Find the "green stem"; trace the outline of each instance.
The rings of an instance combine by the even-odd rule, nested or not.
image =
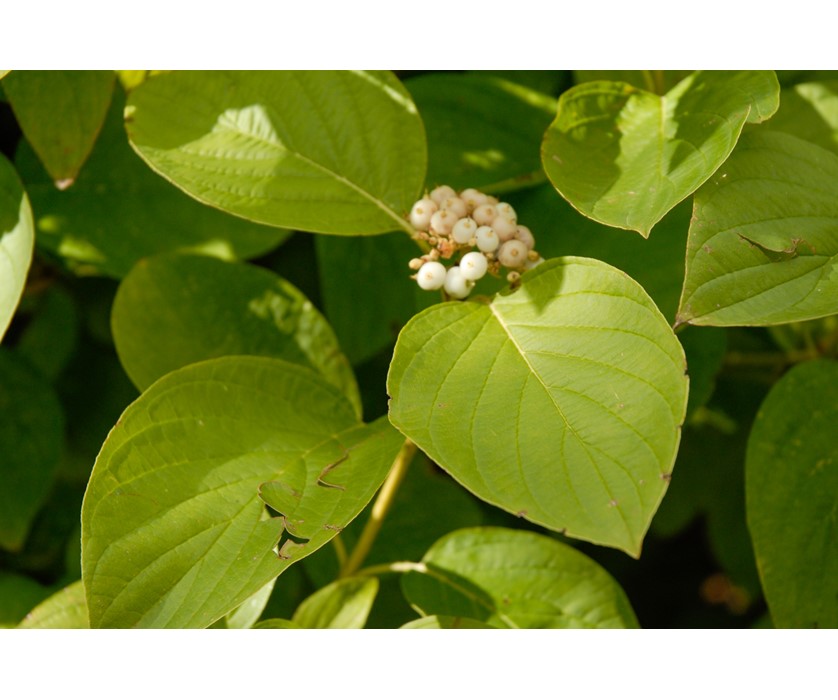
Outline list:
[[[417,449],[415,444],[411,440],[406,440],[395,460],[374,504],[369,518],[353,551],[341,569],[340,578],[351,576],[359,569],[371,549],[400,485],[405,477],[408,467]]]
[[[817,358],[819,354],[817,350],[813,351],[808,350],[796,350],[784,352],[745,352],[731,351],[725,356],[724,363],[726,367],[774,367],[781,368],[785,366]]]
[[[346,547],[339,534],[331,540],[334,548],[338,563],[338,567],[342,568],[346,563],[348,555]]]

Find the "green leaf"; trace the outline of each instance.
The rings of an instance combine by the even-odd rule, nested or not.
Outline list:
[[[411,604],[420,614],[470,618],[492,626],[518,628],[635,628],[638,623],[630,604],[621,588],[608,573],[592,560],[571,547],[548,537],[527,531],[498,528],[472,528],[453,532],[439,540],[423,558],[425,571],[407,573],[402,580],[403,591]]]
[[[93,627],[204,627],[230,612],[294,562],[317,550],[342,530],[365,507],[383,481],[403,441],[384,419],[368,425],[358,424],[353,406],[337,389],[311,370],[273,358],[227,357],[190,365],[164,376],[127,409],[110,434],[95,464],[82,509],[82,568]],[[265,502],[278,514],[271,518],[264,509]]]
[[[298,625],[289,620],[274,618],[262,621],[254,625],[253,629],[301,629]]]
[[[423,125],[409,94],[393,75],[387,72],[339,71],[227,71],[199,72],[181,71],[155,77],[132,91],[126,113],[126,128],[136,150],[155,170],[198,200],[256,222],[314,232],[364,236],[399,229],[412,231],[405,219],[423,184],[426,165],[426,149]]]
[[[32,213],[29,201],[13,166],[0,154],[0,340],[2,340],[16,309],[24,289],[31,260],[34,242],[34,230]]]
[[[715,377],[721,368],[723,363],[727,347],[726,333],[723,329],[711,328],[688,327],[679,333],[678,338],[684,349],[687,360],[687,366],[690,379],[690,389],[687,410],[688,417],[709,401],[715,386]]]
[[[362,629],[366,622],[378,591],[378,578],[356,577],[338,580],[319,590],[302,602],[293,615],[292,621],[300,628],[319,629]]]
[[[16,626],[33,607],[49,596],[50,590],[31,578],[7,571],[0,571],[0,629]]]
[[[84,588],[80,580],[73,584],[54,594],[40,604],[27,615],[18,627],[28,629],[89,629],[87,608]]]
[[[833,152],[838,153],[838,81],[823,81],[825,82],[800,84],[782,91],[780,109],[764,126],[769,129],[782,131],[814,143]]]
[[[73,187],[64,192],[58,191],[44,173],[31,149],[24,142],[18,149],[16,163],[29,192],[37,215],[38,245],[64,260],[78,274],[101,274],[122,278],[139,259],[158,252],[177,250],[197,251],[227,259],[254,257],[272,249],[289,235],[287,231],[246,222],[195,202],[154,174],[129,147],[122,120],[124,94],[117,90],[100,137]]]
[[[576,83],[580,83],[596,81],[604,81],[621,82],[662,95],[674,87],[693,72],[688,70],[574,70],[573,75]]]
[[[52,387],[7,349],[0,348],[0,421],[0,538],[0,548],[17,551],[22,547],[34,517],[49,493],[54,475],[60,461],[63,442],[63,412]]]
[[[90,153],[103,124],[113,93],[115,76],[113,71],[16,71],[2,84],[23,133],[34,149],[58,189],[65,189],[72,184]]]
[[[258,591],[252,595],[234,610],[229,613],[225,616],[225,627],[231,629],[249,629],[258,621],[273,591],[276,579],[272,579]]]
[[[416,316],[400,334],[389,373],[390,417],[393,424],[475,495],[514,514],[571,536],[619,548],[638,557],[644,535],[664,493],[678,445],[687,399],[684,352],[665,320],[643,289],[626,275],[602,262],[583,258],[552,259],[524,276],[521,289],[496,297],[490,304],[453,302],[435,306]]]
[[[45,377],[52,381],[58,377],[69,362],[77,345],[79,320],[75,302],[71,295],[60,286],[53,285],[39,298],[33,317],[25,327],[16,345],[15,351]]]
[[[481,621],[463,617],[448,616],[442,615],[434,615],[417,619],[409,622],[401,626],[401,629],[496,629],[496,627]]]
[[[400,232],[373,238],[361,237],[354,238],[317,236],[315,241],[324,309],[347,356],[354,365],[371,358],[384,349],[394,344],[400,330],[416,312],[438,300],[438,296],[422,291],[410,276],[409,261],[421,252],[414,242]]]
[[[512,193],[509,199],[515,208],[521,222],[530,227],[536,239],[536,248],[546,259],[567,255],[595,258],[608,263],[625,272],[642,285],[668,320],[673,321],[676,314],[684,276],[684,256],[692,208],[690,202],[682,202],[666,215],[656,227],[656,235],[649,239],[625,235],[622,231],[602,225],[582,216],[563,199],[556,196],[554,188],[548,184],[524,192]]]
[[[542,136],[556,114],[556,98],[493,76],[469,74],[443,74],[424,75],[410,80],[406,84],[422,116],[428,136],[429,167],[427,181],[429,187],[446,184],[458,190],[473,187],[489,192],[522,188],[544,179],[539,153]]]
[[[700,325],[766,325],[805,320],[838,312],[838,196],[838,157],[817,146],[780,132],[756,130],[744,135],[730,159],[696,195],[687,248],[686,274],[677,321]]]
[[[749,439],[746,466],[747,516],[764,591],[775,626],[779,628],[838,627],[838,597],[835,590],[838,577],[838,443],[835,438],[835,428],[838,423],[838,362],[822,360],[795,366],[774,386],[760,409]]]
[[[225,262],[209,257],[169,253],[140,261],[123,281],[114,300],[112,315],[112,329],[117,352],[127,373],[141,391],[170,371],[201,360],[228,355],[255,355],[279,358],[314,369],[346,395],[361,415],[360,397],[351,367],[339,348],[333,332],[319,311],[292,285],[271,272],[255,266]]]
[[[746,122],[762,122],[776,111],[779,101],[779,86],[773,71],[712,71],[694,73],[662,97],[623,83],[607,82],[582,83],[561,95],[556,118],[545,134],[542,150],[543,166],[556,189],[582,214],[607,225],[637,231],[646,238],[654,225],[679,202],[691,194],[709,178],[731,153]]]

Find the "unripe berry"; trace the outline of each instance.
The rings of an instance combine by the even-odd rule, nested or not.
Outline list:
[[[430,221],[430,230],[435,233],[445,235],[449,234],[458,220],[458,218],[455,214],[444,209],[441,209],[433,214]]]
[[[498,215],[493,221],[491,225],[501,242],[512,240],[515,236],[517,227],[517,224],[515,220],[506,215]]]
[[[438,210],[438,205],[432,200],[428,198],[424,198],[417,201],[413,206],[411,210],[409,219],[412,226],[419,231],[427,231],[429,226],[432,215]]]
[[[471,239],[475,236],[478,226],[471,218],[460,218],[453,227],[451,232],[451,236],[458,244],[468,244]]]
[[[460,197],[466,204],[470,212],[483,204],[487,203],[488,196],[472,187],[464,190],[460,193]]]
[[[451,211],[461,218],[468,216],[468,208],[465,202],[460,197],[451,197],[444,200],[441,205],[441,208]]]
[[[445,284],[447,271],[445,267],[440,262],[425,262],[418,272],[416,277],[418,285],[424,290],[435,290],[440,288]]]
[[[514,237],[515,239],[519,240],[525,244],[530,251],[535,245],[534,237],[530,229],[526,226],[518,225]]]
[[[473,251],[466,254],[462,257],[459,267],[461,271],[462,276],[467,280],[475,281],[480,279],[486,274],[488,267],[488,262],[485,256],[481,253]]]
[[[526,245],[520,241],[513,239],[503,243],[498,252],[497,256],[500,263],[507,268],[517,268],[522,266],[527,260],[527,255],[528,251]]]
[[[444,200],[457,196],[456,191],[448,185],[443,185],[436,188],[430,192],[430,198],[440,206]]]
[[[497,250],[500,244],[500,240],[494,230],[494,229],[488,226],[480,226],[475,233],[476,243],[480,251],[492,253]]]
[[[475,283],[464,278],[459,267],[455,266],[449,268],[445,278],[444,287],[449,296],[458,299],[463,299],[468,296]]]
[[[491,225],[493,220],[497,217],[497,212],[494,206],[489,204],[485,204],[477,207],[472,214],[472,218],[476,221],[478,225]]]

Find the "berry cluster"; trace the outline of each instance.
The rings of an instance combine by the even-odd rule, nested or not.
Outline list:
[[[422,289],[433,290],[443,288],[451,298],[466,299],[477,281],[487,273],[499,276],[501,267],[508,268],[507,280],[516,282],[522,270],[528,270],[544,261],[533,248],[535,241],[529,228],[518,224],[516,211],[509,204],[471,188],[458,193],[449,186],[443,185],[436,188],[414,204],[408,217],[419,238],[432,246],[429,253],[411,260],[409,266],[417,272],[413,277]],[[450,260],[459,255],[458,263],[447,268],[440,260]]]

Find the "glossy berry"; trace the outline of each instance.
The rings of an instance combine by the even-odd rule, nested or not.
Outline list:
[[[479,226],[487,225],[491,225],[493,220],[498,216],[497,212],[494,206],[489,204],[485,204],[476,208],[471,216]]]
[[[475,283],[463,277],[461,269],[455,266],[448,269],[444,284],[444,288],[448,295],[456,299],[463,299],[468,296]]]
[[[493,221],[491,225],[501,242],[512,240],[515,236],[517,225],[516,221],[507,215],[498,215]]]
[[[485,256],[479,252],[469,252],[462,257],[459,266],[462,275],[466,280],[475,281],[480,279],[486,274],[488,267],[488,262]]]
[[[412,226],[416,229],[422,231],[427,231],[433,214],[438,210],[438,205],[432,200],[428,198],[423,198],[415,203],[411,210],[409,219]]]
[[[515,233],[514,238],[522,242],[527,246],[528,250],[532,250],[535,244],[534,236],[528,227],[520,225],[518,225]]]
[[[500,244],[500,240],[494,230],[494,229],[488,226],[480,226],[475,233],[476,242],[478,249],[483,252],[493,252],[497,250]]]
[[[461,218],[467,216],[469,211],[466,203],[460,197],[452,197],[444,200],[441,205],[440,208],[449,210]]]
[[[460,218],[454,226],[451,232],[451,236],[458,244],[468,244],[475,235],[478,227],[476,223],[471,218]]]
[[[436,188],[430,192],[429,197],[440,206],[444,200],[457,196],[456,191],[448,185],[443,185]]]
[[[470,212],[483,204],[487,203],[488,197],[483,193],[473,188],[464,189],[460,194],[460,198],[466,203]]]
[[[447,271],[445,267],[440,262],[425,262],[419,270],[416,277],[418,285],[424,290],[435,290],[440,288],[445,284]]]
[[[510,268],[518,268],[524,265],[528,259],[528,250],[525,244],[518,240],[513,239],[503,243],[498,252],[497,256],[500,263],[504,266]]]
[[[433,214],[430,221],[430,231],[437,234],[445,235],[449,234],[459,219],[455,214],[444,209],[441,209]]]

